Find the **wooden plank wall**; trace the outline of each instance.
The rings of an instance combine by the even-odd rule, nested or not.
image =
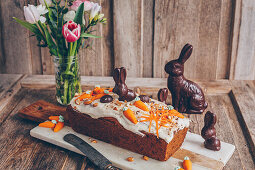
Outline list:
[[[81,75],[106,76],[110,76],[114,67],[125,66],[128,70],[128,76],[135,77],[166,77],[164,70],[164,66],[167,61],[178,57],[180,51],[185,43],[190,43],[195,47],[192,55],[185,65],[185,74],[188,78],[209,80],[222,79],[255,79],[255,56],[254,52],[255,44],[254,28],[255,24],[255,1],[253,0],[183,0],[92,0],[101,4],[103,8],[103,12],[109,21],[106,26],[98,25],[96,34],[103,36],[103,39],[94,39],[91,49],[82,49],[80,53],[81,61]],[[37,4],[37,0],[9,0],[0,2],[0,17],[1,21],[0,28],[0,73],[54,74],[54,66],[50,55],[47,48],[38,48],[34,37],[26,30],[13,21],[12,16],[23,18],[23,6],[29,3],[33,4]]]

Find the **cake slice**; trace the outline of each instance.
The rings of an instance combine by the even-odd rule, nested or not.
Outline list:
[[[69,120],[70,124],[74,131],[103,141],[129,150],[141,154],[161,161],[165,161],[181,147],[187,132],[189,125],[189,119],[185,117],[171,106],[148,97],[141,96],[129,101],[125,100],[123,102],[123,96],[118,95],[111,89],[104,89],[97,86],[92,90],[75,96],[71,101],[67,108]],[[145,97],[149,100],[144,100]]]

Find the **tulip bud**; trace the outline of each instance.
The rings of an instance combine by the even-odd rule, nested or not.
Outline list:
[[[67,41],[68,42],[73,42],[77,41],[80,37],[80,33],[81,29],[80,24],[77,25],[76,23],[72,21],[68,21],[67,23],[63,25],[62,32],[62,33],[64,37]]]
[[[29,6],[24,6],[24,14],[26,21],[32,24],[33,24],[39,21],[40,17],[40,15],[37,9],[34,5],[27,5]]]

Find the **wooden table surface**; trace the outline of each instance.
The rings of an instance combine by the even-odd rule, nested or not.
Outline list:
[[[52,103],[56,103],[55,96],[55,81],[54,76],[40,75],[29,76],[18,74],[0,74],[0,169],[95,169],[94,165],[90,162],[85,157],[67,150],[37,139],[33,138],[29,135],[29,131],[38,124],[28,120],[21,119],[16,114],[19,110],[41,99],[45,100]],[[236,146],[236,150],[224,169],[234,170],[249,169],[255,169],[255,81],[238,81],[218,80],[220,81],[201,82],[197,81],[203,89],[206,95],[206,99],[209,105],[207,109],[217,114],[218,120],[216,125],[217,137],[222,141],[230,143]],[[127,84],[129,88],[134,88],[155,98],[159,88],[166,87],[166,79],[156,78],[127,78]],[[114,83],[111,77],[82,77],[83,90],[93,87],[96,83],[102,86],[113,86]],[[199,134],[203,125],[203,115],[190,115],[191,122],[190,131]]]

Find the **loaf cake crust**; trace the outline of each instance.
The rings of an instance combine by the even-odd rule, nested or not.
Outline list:
[[[93,118],[87,113],[82,113],[74,107],[72,105],[68,105],[67,110],[70,124],[73,130],[77,132],[94,138],[120,147],[161,161],[165,161],[175,153],[181,146],[183,142],[187,132],[188,128],[185,127],[174,132],[173,137],[169,143],[165,140],[155,135],[155,134],[144,131],[140,131],[145,135],[140,135],[124,128],[116,118],[112,117],[105,117]]]

